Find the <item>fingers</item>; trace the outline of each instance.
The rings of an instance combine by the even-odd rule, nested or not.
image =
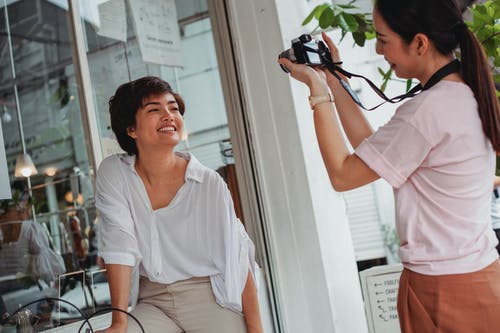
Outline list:
[[[278,63],[288,68],[289,67],[293,66],[293,61],[292,63],[289,59],[285,58],[279,58],[278,61]]]
[[[292,72],[294,68],[295,64],[293,62],[286,58],[279,58],[278,61],[278,63],[284,67],[290,72]]]
[[[341,61],[340,60],[340,57],[338,49],[334,43],[328,35],[323,31],[322,33],[322,37],[325,42],[330,50],[330,52],[332,56],[332,61],[337,62]]]
[[[326,33],[325,31],[322,31],[322,37],[325,42],[326,42],[332,52],[333,50],[337,52],[338,52],[338,50],[336,46],[331,39]]]
[[[323,68],[316,67],[315,69],[314,67],[314,69],[322,79],[326,79],[326,74],[327,74],[326,72],[327,70]]]

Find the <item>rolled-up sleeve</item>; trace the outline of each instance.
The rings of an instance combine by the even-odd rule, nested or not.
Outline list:
[[[246,232],[243,225],[235,215],[232,199],[225,183],[220,179],[221,184],[218,187],[218,196],[220,204],[217,208],[216,216],[219,220],[216,227],[213,231],[217,233],[214,237],[220,240],[214,243],[212,252],[213,259],[216,265],[222,273],[211,277],[212,286],[217,302],[223,306],[238,312],[242,312],[242,294],[245,287],[249,271],[250,271],[257,286],[258,279],[259,268],[255,261],[255,248],[253,243]]]
[[[111,158],[105,159],[101,164],[98,171],[96,183],[96,206],[99,213],[98,242],[99,254],[104,260],[106,264],[120,264],[130,266],[136,266],[141,258],[130,208],[126,196],[127,191],[124,177],[120,171],[120,165],[121,161],[115,155]]]

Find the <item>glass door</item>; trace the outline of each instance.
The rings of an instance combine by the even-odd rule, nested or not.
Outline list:
[[[250,179],[254,175],[247,168],[247,163],[233,153],[233,143],[246,141],[246,132],[238,130],[232,120],[241,109],[227,101],[231,99],[240,99],[222,78],[226,78],[220,66],[229,60],[222,56],[221,47],[213,40],[219,36],[214,35],[213,27],[224,23],[224,18],[214,17],[214,1],[204,0],[158,0],[136,1],[111,0],[107,1],[80,1],[92,90],[98,121],[103,157],[120,151],[110,127],[108,100],[120,84],[148,75],[158,76],[169,82],[175,91],[181,94],[186,104],[185,124],[187,131],[186,139],[178,146],[179,150],[191,152],[203,164],[217,171],[227,182],[235,204],[236,212],[245,225],[251,236],[257,235],[249,225],[259,224],[259,215],[252,213],[252,209],[258,210],[257,203],[248,199],[247,189],[252,186],[241,179],[242,170]],[[267,285],[263,277],[261,284],[261,300],[264,320],[271,321]],[[257,247],[259,262],[262,266],[263,252],[259,242],[254,240]],[[267,327],[275,326],[267,322]],[[273,332],[272,327],[265,332]]]
[[[0,318],[6,312],[11,314],[21,306],[40,298],[63,295],[82,309],[92,311],[94,306],[89,289],[79,292],[86,284],[85,275],[75,274],[64,279],[59,276],[69,273],[87,270],[96,265],[96,251],[93,224],[95,218],[94,195],[82,121],[74,75],[75,71],[72,55],[72,43],[67,22],[68,4],[66,0],[51,1],[45,0],[0,0],[0,115],[9,179],[13,196],[9,199],[0,201]],[[67,323],[81,318],[81,314],[67,307],[63,312],[57,303],[39,302],[29,307],[31,315],[39,317],[36,326],[37,331]],[[12,321],[4,321],[2,325],[12,325]]]

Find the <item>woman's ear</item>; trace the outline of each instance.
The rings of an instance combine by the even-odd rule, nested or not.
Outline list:
[[[135,127],[131,126],[127,128],[127,133],[131,138],[136,139],[137,137],[137,136],[135,132]]]
[[[429,46],[429,39],[426,34],[421,33],[417,33],[414,37],[412,43],[416,52],[418,56],[421,56],[428,52]]]

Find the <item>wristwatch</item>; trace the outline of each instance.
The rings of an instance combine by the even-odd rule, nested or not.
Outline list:
[[[329,92],[328,94],[316,96],[309,96],[309,101],[311,109],[315,110],[314,109],[314,105],[315,106],[322,103],[328,102],[332,103],[334,102],[334,98],[332,94]]]

